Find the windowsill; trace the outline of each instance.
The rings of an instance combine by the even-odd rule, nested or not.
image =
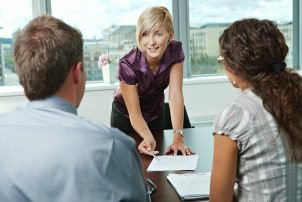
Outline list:
[[[17,85],[15,86],[0,86],[0,97],[18,96],[22,96],[24,95],[23,88],[21,86]]]
[[[222,83],[227,83],[229,82],[226,76],[224,75],[212,75],[210,76],[202,76],[186,78],[185,77],[183,81],[184,85],[195,85],[201,84]],[[93,81],[95,82],[87,82],[86,87],[86,92],[93,91],[102,91],[113,90],[117,88],[118,84],[118,82],[116,82],[112,84],[106,84],[101,82],[97,82]],[[20,86],[0,86],[0,97],[22,96],[24,96],[23,88]],[[302,71],[296,71],[301,75],[302,75]]]
[[[210,76],[202,76],[196,77],[184,78],[183,82],[184,84],[184,85],[201,84],[218,83],[224,83],[229,81],[225,75],[212,75]]]
[[[210,83],[222,83],[227,82],[227,80],[226,76],[222,75],[218,76],[208,76],[200,77],[184,78],[184,85],[209,84]],[[116,82],[112,84],[107,84],[100,82],[87,82],[85,91],[89,92],[90,91],[102,91],[113,90],[117,88],[118,84],[118,82]],[[23,88],[20,86],[1,86],[0,89],[0,97],[23,96],[24,95]]]

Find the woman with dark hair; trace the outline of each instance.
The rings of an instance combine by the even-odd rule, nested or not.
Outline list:
[[[210,201],[217,201],[269,201],[302,201],[302,78],[291,69],[286,68],[285,60],[288,50],[285,39],[275,23],[269,20],[243,19],[232,24],[224,31],[219,40],[220,48],[220,55],[217,59],[222,63],[227,76],[234,87],[241,89],[240,95],[227,106],[216,118],[214,125],[214,155],[211,182]],[[235,198],[234,189],[235,180],[238,182],[237,195]]]

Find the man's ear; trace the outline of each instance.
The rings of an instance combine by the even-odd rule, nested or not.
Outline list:
[[[81,77],[83,73],[82,66],[82,62],[81,61],[77,62],[75,65],[74,63],[73,70],[73,74],[74,81],[77,85],[81,80]]]

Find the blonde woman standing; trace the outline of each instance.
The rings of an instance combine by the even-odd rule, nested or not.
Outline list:
[[[183,71],[183,62],[185,58],[183,51],[181,42],[173,40],[174,33],[174,29],[171,15],[167,8],[160,6],[146,9],[140,16],[137,23],[136,32],[137,47],[133,49],[120,60],[118,78],[120,82],[119,88],[115,92],[112,106],[111,121],[111,126],[118,128],[128,134],[135,132],[143,139],[138,147],[139,152],[151,155],[159,152],[155,150],[156,142],[152,132],[160,131],[163,129],[162,122],[162,113],[164,101],[164,91],[169,85],[169,101],[174,132],[174,136],[172,144],[168,147],[167,152],[172,152],[176,155],[180,151],[183,155],[192,154],[191,149],[185,147],[184,143],[182,130],[183,126],[184,102],[182,89]]]

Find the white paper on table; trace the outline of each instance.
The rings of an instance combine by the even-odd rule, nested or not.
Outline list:
[[[184,156],[180,155],[175,156],[173,155],[165,155],[161,156],[156,156],[156,158],[153,158],[153,159],[147,169],[147,171],[163,171],[182,170],[195,170],[197,166],[198,160],[198,155],[188,155]]]
[[[207,173],[201,173],[183,174],[179,174],[169,173],[167,177],[168,180],[179,195],[183,200],[202,199],[207,199],[209,198],[210,190],[210,183],[211,173],[209,172]]]

